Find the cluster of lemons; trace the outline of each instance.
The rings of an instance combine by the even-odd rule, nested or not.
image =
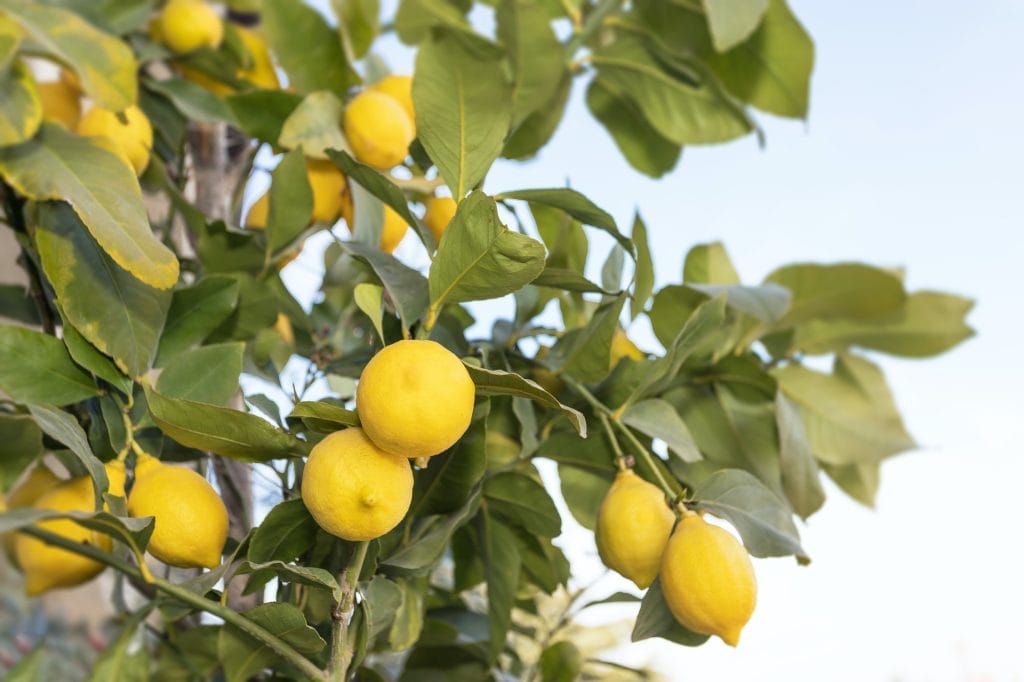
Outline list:
[[[669,507],[661,490],[626,467],[617,474],[599,510],[596,528],[598,553],[605,564],[645,590],[658,578],[665,601],[676,620],[693,632],[717,636],[732,647],[738,643],[741,631],[752,615],[756,602],[756,581],[751,561],[745,548],[726,530],[706,522],[702,514],[682,508],[679,521]]]
[[[169,565],[186,568],[213,567],[219,564],[228,529],[227,512],[222,500],[206,479],[191,469],[164,464],[152,456],[141,455],[134,466],[134,482],[127,497],[128,515],[139,518],[154,517],[154,526],[147,549],[152,556]],[[92,559],[47,543],[33,535],[10,533],[2,537],[4,550],[13,565],[24,573],[26,594],[33,596],[55,589],[77,586],[95,578],[105,566]],[[32,508],[66,513],[94,511],[94,492],[91,478],[83,476],[62,480],[40,462],[9,493],[3,501],[7,509]],[[38,523],[37,527],[72,541],[108,551],[113,547],[110,535],[81,526],[71,519],[50,519]],[[116,460],[105,464],[109,496],[125,497],[127,476],[124,463]]]
[[[316,522],[329,533],[352,542],[378,538],[396,527],[410,508],[414,479],[410,459],[421,460],[442,453],[456,443],[469,427],[474,407],[475,385],[460,359],[441,345],[431,340],[405,340],[386,346],[371,359],[360,376],[356,399],[360,425],[330,434],[313,448],[304,468],[301,485],[301,497]]]

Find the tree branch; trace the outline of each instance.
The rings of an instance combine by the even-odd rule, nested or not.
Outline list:
[[[332,612],[332,632],[331,655],[328,671],[328,679],[332,682],[345,682],[353,654],[347,636],[355,601],[355,592],[366,555],[369,543],[364,541],[357,544],[350,561],[340,575],[342,595]]]

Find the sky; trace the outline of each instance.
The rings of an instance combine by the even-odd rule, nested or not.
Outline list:
[[[793,9],[815,39],[817,49],[809,119],[800,123],[759,116],[768,140],[764,149],[751,137],[728,145],[686,149],[677,170],[656,182],[631,170],[582,104],[582,82],[554,141],[531,163],[498,162],[486,180],[486,191],[572,184],[628,226],[638,208],[650,230],[659,285],[680,281],[683,255],[694,243],[723,240],[745,282],[755,282],[785,262],[853,260],[906,268],[908,286],[957,292],[978,300],[969,320],[978,336],[942,357],[924,361],[878,357],[920,450],[887,461],[875,510],[866,510],[827,484],[828,503],[800,529],[813,563],[804,569],[788,559],[754,560],[759,582],[759,605],[736,650],[714,641],[692,650],[653,640],[616,650],[619,660],[655,666],[674,680],[788,679],[792,681],[987,682],[1024,679],[1020,637],[1024,632],[1019,490],[1024,477],[1022,402],[1018,396],[1024,373],[1020,348],[1024,250],[1024,132],[1024,59],[1018,45],[1024,30],[1024,3],[1002,0],[965,3],[919,1],[832,3],[792,0]],[[584,581],[601,574],[591,534],[568,522],[561,541]],[[287,275],[296,291],[315,286],[316,249],[308,249]],[[383,57],[398,72],[410,70],[410,51],[385,40]],[[641,322],[630,333],[646,349],[658,348],[649,328]],[[607,575],[594,590],[610,592],[630,584]],[[416,262],[418,246],[408,240],[397,254]],[[501,304],[478,309],[485,314],[509,314]],[[594,612],[598,620],[624,615]]]

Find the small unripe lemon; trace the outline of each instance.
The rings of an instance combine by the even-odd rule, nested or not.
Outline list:
[[[406,112],[415,129],[415,111],[412,96],[412,77],[405,75],[389,75],[368,87],[369,89],[389,95],[399,103]]]
[[[423,220],[434,236],[435,241],[439,243],[452,218],[453,218],[457,210],[458,204],[452,197],[429,197],[425,203],[426,209]]]
[[[667,545],[663,555],[659,577],[665,601],[676,620],[693,632],[717,636],[731,646],[736,646],[742,629],[750,619],[756,604],[756,580],[751,561],[745,548],[729,533],[720,527],[709,524],[698,514],[689,514],[679,522]]]
[[[648,588],[658,574],[661,558],[675,521],[675,516],[666,503],[664,494],[655,486],[635,474],[630,468],[617,474],[599,509],[595,531],[598,551],[604,564],[631,580],[641,589]]]
[[[307,175],[313,195],[313,206],[311,218],[313,222],[328,223],[334,223],[341,214],[343,197],[347,188],[345,176],[338,167],[328,160],[307,159]]]
[[[20,534],[15,538],[14,551],[18,564],[25,576],[25,586],[28,596],[34,596],[56,588],[72,587],[89,581],[104,570],[104,564],[47,543],[30,535]],[[91,478],[83,476],[60,483],[36,499],[32,505],[35,509],[44,509],[62,512],[90,512],[95,510],[94,488]],[[110,536],[84,527],[69,519],[53,519],[39,522],[36,527],[59,535],[73,542],[87,544],[106,551],[111,550],[112,542]],[[124,495],[124,467],[120,462],[111,462],[105,466],[109,483],[108,492],[117,495]],[[41,473],[37,481],[45,481],[49,477]]]
[[[402,105],[391,96],[372,90],[365,90],[354,98],[347,106],[344,115],[344,125],[345,133],[357,159],[371,166],[381,169],[389,169],[402,162],[407,155],[409,145],[415,137],[414,125]]]
[[[120,156],[133,168],[137,175],[141,175],[148,164],[153,143],[153,131],[149,120],[138,106],[132,105],[123,111],[124,121],[120,119],[118,113],[96,107],[91,108],[78,123],[77,132],[82,135],[97,137],[105,141],[109,149]]]
[[[134,517],[155,517],[154,528],[147,549],[153,556],[169,565],[186,568],[213,567],[219,565],[228,530],[228,515],[223,501],[207,480],[195,471],[179,466],[162,465],[153,468],[137,479],[129,496],[127,506],[129,514]]]
[[[407,512],[412,499],[413,477],[411,466],[406,458],[383,451],[359,428],[349,428],[329,435],[312,449],[303,471],[301,494],[307,509],[321,528],[338,537],[351,541],[364,541],[380,537],[396,527]]]
[[[429,457],[447,450],[465,433],[471,421],[474,405],[475,386],[467,370],[458,357],[438,343],[428,340],[402,340],[385,347],[373,357],[362,372],[357,388],[357,409],[362,427],[377,446],[384,450],[409,458]]]
[[[187,54],[204,47],[217,48],[223,39],[223,27],[221,19],[213,8],[201,0],[170,0],[164,7],[159,17],[159,23],[155,31],[160,40],[175,54]]]
[[[385,205],[383,212],[383,223],[382,227],[380,249],[388,253],[392,253],[397,247],[407,233],[409,226],[399,214],[388,206]]]
[[[70,130],[75,130],[81,115],[80,93],[63,79],[55,81],[37,83],[37,89],[41,103],[44,120],[58,123]]]
[[[611,344],[610,361],[610,367],[614,368],[622,358],[630,358],[636,360],[640,360],[645,358],[646,354],[633,343],[622,328],[617,328],[613,336]]]

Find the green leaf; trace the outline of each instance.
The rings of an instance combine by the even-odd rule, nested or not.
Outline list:
[[[179,274],[177,257],[151,231],[138,182],[133,172],[119,157],[88,139],[72,134],[59,125],[44,123],[36,137],[25,144],[0,149],[0,172],[18,192],[36,201],[65,200],[70,204],[99,244],[116,263],[144,283],[160,289],[171,288],[176,282]]]
[[[239,561],[236,575],[252,575],[244,593],[249,594],[254,593],[261,589],[271,577],[275,577],[286,583],[293,583],[327,589],[335,600],[340,600],[342,596],[342,591],[334,575],[330,572],[323,568],[292,565],[280,560],[274,560],[262,563],[255,563],[248,561]]]
[[[710,57],[709,64],[726,88],[735,96],[766,112],[796,118],[807,117],[811,74],[814,63],[814,43],[784,0],[770,0],[767,11],[759,28],[751,37],[730,50]]]
[[[15,62],[10,69],[0,69],[0,147],[19,144],[29,140],[36,133],[43,119],[42,105],[30,69],[21,62]]]
[[[691,248],[685,257],[683,276],[684,283],[691,284],[740,285],[740,279],[724,246],[721,242],[712,242],[705,244],[700,244]]]
[[[353,299],[356,305],[370,320],[381,342],[385,341],[383,326],[383,300],[384,290],[382,286],[376,284],[364,282],[356,285],[353,290]]]
[[[635,642],[654,637],[659,637],[684,646],[699,646],[708,640],[709,636],[692,632],[677,622],[665,602],[660,585],[660,579],[656,578],[642,600],[631,637],[631,641]]]
[[[0,388],[13,400],[20,403],[45,402],[61,405],[77,402],[98,394],[98,390],[91,377],[74,363],[63,343],[55,337],[20,327],[0,325],[0,355],[4,360],[0,364]]]
[[[292,0],[263,0],[261,10],[262,26],[278,63],[288,76],[289,83],[300,93],[308,93],[319,90],[328,90],[339,96],[344,96],[349,87],[358,84],[359,79],[346,60],[338,34],[327,23],[322,15],[304,2]]]
[[[555,368],[559,368],[586,383],[596,383],[605,377],[609,371],[611,357],[610,353],[612,337],[619,326],[619,318],[627,296],[621,295],[599,306],[585,327],[566,334],[560,338],[552,348],[549,357],[551,365]]]
[[[611,463],[611,453],[608,453],[609,472],[600,472],[560,463],[558,468],[562,495],[573,518],[582,526],[590,530],[594,530],[600,505],[612,482]]]
[[[592,80],[586,91],[586,103],[591,114],[604,126],[627,161],[633,168],[653,178],[660,178],[675,167],[681,155],[681,145],[673,142],[661,134],[648,121],[635,103],[607,80],[599,77]]]
[[[571,89],[572,76],[565,70],[551,99],[537,110],[532,113],[516,127],[506,142],[502,155],[507,159],[524,160],[533,156],[550,141],[563,117]]]
[[[638,213],[635,214],[631,238],[637,250],[637,254],[633,290],[630,297],[630,320],[634,320],[645,308],[652,295],[655,282],[654,268],[649,246],[646,226]]]
[[[443,304],[496,298],[515,291],[535,279],[544,268],[545,251],[541,243],[517,232],[512,232],[500,222],[494,200],[481,192],[475,192],[459,204],[458,210],[443,235],[429,273],[430,315],[435,320]]]
[[[238,300],[239,282],[235,278],[220,276],[208,276],[189,287],[176,289],[173,294],[162,334],[160,338],[156,366],[163,366],[175,355],[201,342],[219,326],[234,310]]]
[[[359,426],[359,418],[357,412],[345,409],[326,402],[303,401],[296,404],[288,418],[289,422],[298,419],[308,428],[323,433],[332,433],[341,429],[353,426]]]
[[[0,14],[0,72],[8,70],[11,66],[13,60],[17,54],[24,37],[23,32],[19,26],[12,20],[5,15]]]
[[[777,324],[779,328],[817,318],[826,319],[844,318],[865,319],[896,311],[904,302],[906,297],[900,277],[889,271],[860,264],[845,263],[832,265],[802,264],[791,265],[775,270],[764,281],[781,285],[790,290],[792,297],[790,308],[784,319]]]
[[[778,381],[780,389],[798,406],[813,452],[818,460],[834,465],[869,464],[914,447],[915,443],[905,429],[898,411],[893,404],[891,395],[878,369],[862,358],[838,356],[832,374],[826,374],[797,365],[789,365],[776,369],[773,374]],[[870,366],[874,378],[871,384],[861,386],[850,375],[843,376],[844,363]]]
[[[484,574],[487,587],[488,616],[490,636],[490,660],[495,661],[504,648],[507,635],[511,625],[511,611],[514,603],[521,565],[521,561],[516,546],[515,537],[511,530],[498,521],[485,511],[476,518],[476,539],[484,569]]]
[[[16,664],[6,672],[5,682],[38,682],[42,679],[46,679],[47,671],[51,664],[44,646],[41,642],[29,652],[20,658]]]
[[[115,263],[93,238],[75,214],[66,204],[48,202],[38,205],[36,239],[43,269],[54,289],[61,309],[68,320],[94,347],[112,358],[122,372],[136,378],[144,374],[152,365],[171,299],[171,292],[148,286]]]
[[[246,134],[262,142],[277,145],[284,123],[303,99],[300,95],[279,90],[253,90],[227,96],[225,100],[240,128]]]
[[[561,519],[553,502],[541,483],[528,476],[513,472],[504,472],[489,477],[485,482],[483,488],[484,500],[488,513],[495,515],[511,525],[520,527],[535,535],[548,538],[555,537],[561,533]]]
[[[209,90],[191,81],[180,78],[171,78],[163,80],[145,80],[145,87],[169,100],[180,113],[187,118],[194,121],[212,123],[225,122],[229,124],[238,125],[231,108],[222,99]]]
[[[603,83],[630,98],[643,113],[649,123],[659,134],[676,144],[704,144],[725,142],[745,135],[753,129],[743,109],[724,93],[711,75],[705,74],[684,80],[673,71],[666,70],[662,63],[649,52],[642,37],[622,34],[613,42],[595,51],[592,60]]]
[[[402,575],[427,575],[441,558],[454,532],[478,511],[481,497],[477,488],[469,497],[463,506],[453,513],[441,516],[427,517],[417,523],[416,532],[411,535],[409,543],[402,545],[392,554],[382,560],[380,564],[390,570],[386,572]]]
[[[551,28],[548,12],[539,0],[503,0],[498,5],[496,13],[497,35],[507,50],[512,69],[512,127],[516,127],[530,114],[542,108],[555,96],[563,75],[564,49]]]
[[[481,183],[491,165],[500,154],[510,128],[512,111],[512,95],[506,79],[499,53],[471,48],[451,32],[439,31],[419,47],[412,90],[416,116],[416,127],[420,141],[457,201]]]
[[[341,124],[344,108],[340,99],[331,91],[321,90],[308,94],[285,120],[280,132],[279,145],[287,149],[301,150],[308,156],[316,158],[326,158],[325,151],[332,149],[348,149],[348,145],[341,129]]]
[[[358,58],[364,57],[368,51],[373,41],[377,37],[380,27],[380,11],[379,0],[332,0],[331,4],[338,19],[338,26],[342,41],[348,44],[354,55]]]
[[[748,552],[753,556],[762,557],[795,555],[803,560],[808,557],[800,545],[799,534],[792,518],[792,512],[786,503],[748,472],[734,469],[724,469],[714,473],[701,483],[693,493],[700,508],[729,521],[739,533]]]
[[[532,283],[535,286],[539,286],[577,292],[596,293],[613,296],[619,294],[621,290],[618,286],[611,290],[602,287],[587,279],[581,274],[573,270],[547,266]],[[625,253],[621,248],[616,247],[619,254]]]
[[[65,320],[62,329],[62,338],[73,360],[79,365],[100,378],[108,382],[127,396],[131,394],[133,382],[118,369],[110,357],[104,355],[90,343],[70,324]]]
[[[362,605],[367,615],[369,638],[373,638],[391,627],[395,619],[396,613],[402,603],[403,593],[400,587],[394,582],[380,575],[375,575],[360,591],[362,598]]]
[[[0,319],[6,318],[30,326],[41,326],[38,310],[35,305],[26,288],[22,285],[9,283],[0,285]]]
[[[672,452],[686,462],[700,461],[702,456],[687,427],[673,407],[665,401],[657,398],[640,401],[633,404],[623,413],[621,418],[624,423],[653,438],[663,440]]]
[[[792,349],[811,354],[838,352],[856,346],[907,357],[927,357],[945,352],[973,335],[975,331],[964,321],[974,304],[972,300],[954,295],[928,291],[920,291],[909,294],[902,306],[893,312],[865,320],[811,320],[797,327],[790,345]]]
[[[539,662],[539,667],[542,682],[573,682],[577,680],[582,670],[584,659],[579,649],[571,641],[563,640],[548,646],[542,651]]]
[[[364,244],[351,242],[339,242],[342,249],[369,265],[386,290],[404,325],[410,326],[424,314],[428,307],[428,281],[417,271],[407,266],[388,254],[382,252],[378,249]]]
[[[553,188],[549,189],[531,189],[506,192],[496,195],[496,200],[522,200],[559,209],[584,224],[598,228],[613,237],[632,258],[635,254],[636,250],[631,240],[619,231],[613,217],[582,194],[570,188]]]
[[[271,509],[263,521],[256,529],[250,541],[247,556],[250,561],[257,564],[275,560],[290,561],[295,559],[312,547],[317,534],[317,526],[301,499],[291,499],[279,503]]]
[[[868,507],[873,508],[880,481],[880,462],[836,466],[823,463],[822,468],[835,483],[841,489],[852,498]]]
[[[799,414],[796,407],[788,400],[782,392],[778,392],[775,399],[776,411],[776,422],[779,434],[781,476],[783,488],[792,507],[801,518],[806,519],[823,505],[826,497],[820,480],[820,472]]]
[[[769,0],[701,0],[707,18],[713,44],[717,51],[722,52],[729,50],[745,40],[751,35],[761,22],[769,5]]]
[[[0,533],[6,533],[31,526],[41,521],[53,519],[69,519],[83,527],[106,534],[126,544],[140,557],[149,540],[154,526],[154,519],[150,517],[141,518],[119,517],[105,511],[86,512],[82,511],[65,512],[27,507],[6,512],[0,516]]]
[[[155,606],[155,602],[149,602],[126,620],[118,637],[96,658],[88,682],[102,682],[113,680],[120,682],[147,682],[149,678],[150,656],[145,646],[143,623]]]
[[[0,413],[0,490],[8,491],[26,469],[42,452],[42,432],[29,415]]]
[[[416,476],[412,503],[409,513],[409,517],[453,512],[464,505],[474,493],[487,468],[487,424],[486,413],[489,409],[489,400],[477,405],[477,412],[466,433],[449,451],[432,459],[429,467]]]
[[[146,396],[150,413],[158,427],[167,435],[182,445],[208,451],[238,460],[252,462],[263,462],[281,458],[307,456],[309,445],[276,428],[261,418],[231,409],[195,402],[165,397],[147,387]]]
[[[728,307],[746,314],[761,322],[769,323],[779,321],[785,314],[790,305],[791,295],[788,289],[779,285],[769,283],[759,286],[696,284],[685,285],[711,298],[724,293]]]
[[[471,32],[463,10],[459,8],[457,2],[450,0],[401,0],[395,18],[395,28],[400,39],[408,45],[420,43],[429,33],[432,27],[441,26]]]
[[[281,660],[277,653],[237,628],[226,624],[221,630],[218,645],[218,656],[224,668],[225,681],[230,682],[246,682],[251,676],[267,667],[272,667]],[[301,610],[289,603],[268,603],[244,612],[246,617],[287,643],[301,653],[308,655],[316,654],[325,647],[326,643],[315,630],[307,624]]]
[[[109,110],[120,111],[135,103],[137,98],[136,61],[130,48],[125,42],[96,28],[73,12],[46,4],[24,0],[5,0],[2,11],[19,24],[38,51],[49,56],[76,75],[85,93],[94,104]]]
[[[483,368],[471,363],[463,363],[475,383],[477,395],[506,395],[530,399],[543,406],[563,412],[581,437],[586,438],[587,428],[585,417],[577,410],[560,403],[557,399],[536,383],[516,373]]]
[[[272,182],[269,192],[269,204],[266,228],[267,243],[266,257],[270,260],[293,242],[309,224],[313,207],[313,194],[307,174],[305,157],[300,150],[293,150],[283,156],[282,160],[271,174]]]
[[[396,582],[402,592],[402,601],[396,613],[394,621],[388,635],[388,646],[393,651],[404,651],[412,647],[419,638],[423,628],[424,613],[425,589],[419,587],[420,581],[400,579]]]
[[[206,341],[240,340],[251,341],[259,332],[273,326],[282,307],[282,303],[272,284],[274,280],[267,278],[258,278],[242,273],[231,275],[239,283],[238,302],[233,311],[223,323],[211,334],[207,337]]]
[[[71,415],[50,405],[42,404],[29,404],[28,409],[36,423],[45,434],[69,447],[88,473],[92,480],[97,508],[101,507],[102,495],[108,488],[108,480],[102,463],[93,453],[84,430]]]
[[[231,342],[204,346],[183,352],[175,356],[162,371],[156,384],[157,390],[165,397],[183,399],[215,405],[226,405],[239,389],[239,377],[242,370],[245,343]]]

